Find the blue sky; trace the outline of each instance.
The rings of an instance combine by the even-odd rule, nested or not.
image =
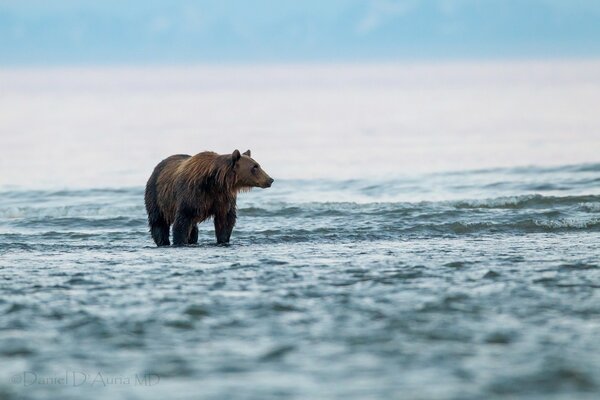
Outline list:
[[[59,64],[120,64],[221,62],[374,61],[453,59],[558,58],[587,58],[600,56],[600,1],[592,0],[249,0],[216,0],[212,1],[166,0],[0,0],[0,65]]]

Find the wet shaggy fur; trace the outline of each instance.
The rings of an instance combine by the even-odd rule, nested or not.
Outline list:
[[[270,187],[273,181],[250,156],[250,149],[242,155],[236,150],[231,154],[220,155],[213,152],[202,152],[194,156],[184,155],[173,155],[160,162],[155,168],[147,183],[145,193],[145,202],[151,235],[158,246],[169,246],[169,226],[173,225],[173,245],[197,244],[198,239],[197,224],[209,218],[213,217],[217,243],[228,243],[236,220],[236,204],[237,194],[241,191],[249,190],[253,187]]]

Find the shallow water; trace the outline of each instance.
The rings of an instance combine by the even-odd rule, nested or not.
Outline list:
[[[475,399],[501,397],[543,399],[597,398],[600,389],[600,163],[547,168],[516,168],[416,175],[390,180],[277,180],[272,188],[240,194],[238,222],[229,247],[216,246],[211,222],[200,224],[200,245],[186,248],[155,248],[146,229],[142,187],[58,190],[2,189],[0,202],[0,398],[204,398],[208,399],[333,398],[356,399],[380,398]]]

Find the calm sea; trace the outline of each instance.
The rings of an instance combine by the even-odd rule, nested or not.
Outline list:
[[[600,392],[600,147],[600,70],[598,62],[550,63],[213,67],[40,69],[0,71],[0,399],[198,398],[209,399],[471,399],[494,398],[553,399],[597,399]],[[273,188],[240,194],[238,220],[230,247],[216,246],[211,221],[200,225],[199,246],[156,249],[147,231],[142,188],[155,163],[173,153],[193,153],[207,149],[226,152],[249,149],[275,181]]]

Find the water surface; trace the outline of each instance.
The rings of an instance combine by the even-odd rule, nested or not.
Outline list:
[[[410,175],[391,179],[277,180],[272,188],[240,194],[238,220],[230,246],[216,246],[211,222],[200,225],[199,245],[185,248],[155,248],[147,231],[142,186],[65,189],[2,188],[0,201],[0,398],[83,398],[328,399],[407,398],[440,399],[522,398],[541,399],[596,399],[600,390],[600,164],[582,164],[544,168],[528,167]]]

